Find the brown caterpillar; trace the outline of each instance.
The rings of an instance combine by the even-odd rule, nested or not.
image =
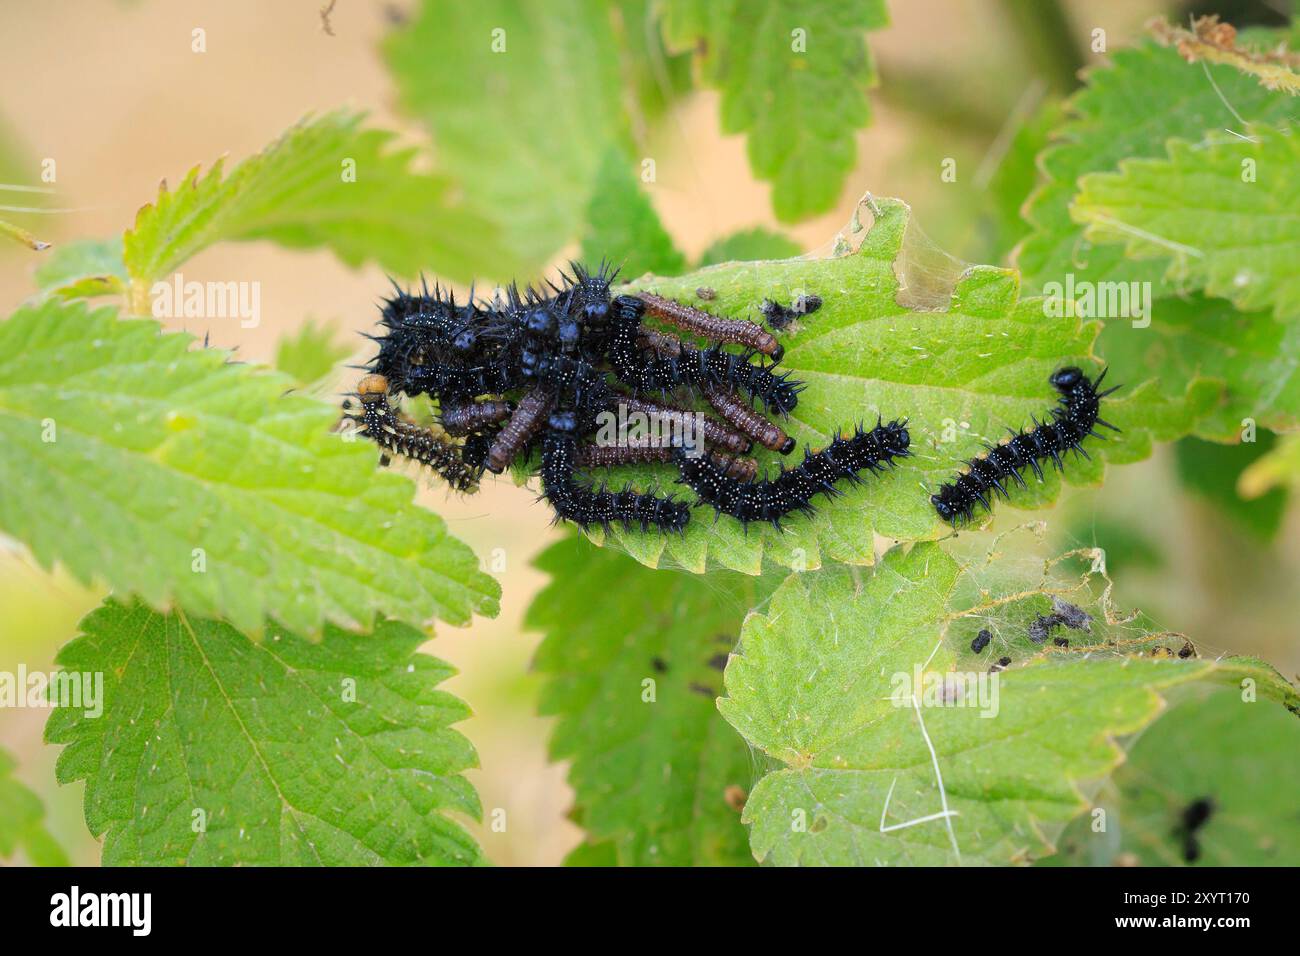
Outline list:
[[[677,327],[716,342],[744,345],[778,361],[783,357],[784,349],[774,336],[756,324],[745,320],[720,318],[700,309],[648,293],[640,293],[637,297],[644,302],[649,314]]]
[[[508,419],[514,408],[508,401],[494,400],[485,400],[459,405],[451,405],[442,409],[439,417],[440,423],[447,433],[454,436],[463,436]]]
[[[677,449],[670,446],[603,446],[590,444],[578,447],[575,462],[577,468],[614,467],[630,464],[649,463],[668,463],[676,460]],[[753,458],[726,455],[712,451],[705,451],[705,456],[728,477],[741,481],[749,481],[757,475],[757,463]]]
[[[685,410],[626,395],[618,394],[614,405],[622,404],[628,411],[658,418],[663,424],[676,429],[684,429],[699,424],[701,436],[706,443],[737,454],[747,454],[752,448],[752,440],[728,427],[723,423],[709,417]]]
[[[534,389],[522,398],[505,426],[496,437],[486,456],[485,468],[499,475],[546,424],[548,416],[555,405],[555,396],[539,389]]]
[[[796,446],[795,440],[774,423],[756,412],[733,393],[715,384],[708,383],[701,386],[701,390],[709,402],[722,418],[743,434],[753,439],[767,448],[785,455],[790,454]]]

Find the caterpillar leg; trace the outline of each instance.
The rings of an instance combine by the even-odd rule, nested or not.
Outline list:
[[[450,486],[459,491],[470,492],[477,489],[477,471],[463,460],[459,446],[447,440],[445,435],[404,418],[394,411],[388,402],[388,382],[382,375],[366,375],[359,383],[356,394],[361,406],[361,414],[347,417],[360,425],[359,432],[385,451],[384,459],[393,454],[425,465],[441,476]]]
[[[755,350],[779,362],[784,353],[784,348],[773,335],[755,323],[744,320],[720,318],[700,309],[648,293],[640,293],[637,297],[644,303],[649,314],[677,327],[717,343],[739,344]]]
[[[599,526],[607,529],[613,522],[620,522],[627,527],[638,527],[643,531],[655,528],[661,531],[683,531],[690,520],[690,509],[688,505],[670,498],[627,490],[611,492],[603,486],[598,488],[576,478],[577,454],[576,443],[572,435],[561,431],[550,431],[543,444],[542,461],[543,495],[553,508],[558,519],[570,521],[582,527]]]

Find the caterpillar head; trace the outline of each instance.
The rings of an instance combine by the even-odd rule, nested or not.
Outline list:
[[[367,406],[375,404],[387,398],[388,389],[388,380],[381,374],[368,374],[361,379],[357,386],[357,395],[363,405]]]
[[[940,517],[945,521],[952,523],[959,519],[961,513],[958,508],[944,497],[938,494],[931,494],[930,499]]]
[[[1065,367],[1053,373],[1049,380],[1050,384],[1063,394],[1068,393],[1084,380],[1084,374],[1082,370],[1076,367]]]

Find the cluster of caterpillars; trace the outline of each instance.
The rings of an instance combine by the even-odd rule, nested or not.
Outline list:
[[[684,530],[697,503],[745,523],[759,522],[780,526],[788,516],[814,514],[816,496],[828,497],[911,454],[906,419],[851,427],[817,452],[807,448],[800,464],[762,475],[750,453],[756,444],[785,456],[797,447],[781,423],[796,407],[805,386],[779,367],[785,350],[772,332],[748,320],[727,318],[648,292],[613,295],[614,269],[574,266],[544,290],[511,286],[487,302],[471,296],[461,303],[450,290],[425,285],[417,294],[399,288],[383,303],[380,334],[370,336],[380,347],[348,406],[348,416],[384,453],[425,464],[458,491],[473,492],[485,470],[498,474],[539,454],[542,489],[557,518],[586,527],[614,525],[667,532]],[[977,505],[986,506],[1028,467],[1041,477],[1041,461],[1057,465],[1100,425],[1114,428],[1097,415],[1103,393],[1078,368],[1063,368],[1050,378],[1061,399],[1046,421],[988,448],[931,499],[941,517],[956,524],[971,518]],[[615,489],[584,476],[584,472],[647,463],[672,463],[697,500],[691,503],[654,490]],[[668,441],[597,440],[612,414],[630,411],[654,419],[674,437]],[[428,397],[438,403],[437,425],[423,425],[404,417],[390,400],[399,395]],[[762,311],[776,330],[784,326],[772,316],[790,311],[765,300]],[[806,315],[822,303],[812,295],[802,297],[796,309]]]
[[[910,438],[903,421],[855,427],[819,451],[806,451],[802,463],[762,477],[750,453],[755,445],[789,456],[797,444],[780,423],[797,405],[803,385],[778,366],[785,350],[770,331],[753,322],[722,317],[651,293],[612,295],[613,271],[605,266],[591,271],[577,264],[546,290],[509,288],[498,301],[482,302],[472,295],[463,303],[439,287],[414,294],[399,288],[383,305],[378,351],[358,389],[348,417],[388,455],[398,455],[427,465],[460,491],[472,490],[485,470],[497,473],[539,452],[543,493],[558,518],[584,526],[623,526],[681,532],[690,520],[692,504],[655,491],[613,490],[582,475],[586,470],[656,462],[676,464],[680,480],[702,502],[745,523],[764,522],[780,527],[787,515],[812,513],[814,496],[839,494],[838,484],[855,482],[907,455]],[[675,438],[671,441],[595,442],[600,429],[619,408],[653,418]],[[402,418],[389,399],[399,394],[434,398],[440,411],[436,429]],[[693,410],[706,403],[710,416]]]

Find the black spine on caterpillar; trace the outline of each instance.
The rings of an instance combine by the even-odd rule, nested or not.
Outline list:
[[[796,407],[803,383],[791,380],[789,372],[774,374],[769,366],[751,364],[748,359],[753,356],[728,351],[719,345],[701,350],[683,343],[674,355],[658,355],[637,342],[646,305],[641,300],[630,296],[619,296],[613,302],[613,326],[608,357],[612,368],[619,379],[639,393],[670,391],[682,385],[698,385],[710,383],[730,388],[739,388],[762,403],[765,409],[787,415]]]
[[[686,503],[648,493],[640,493],[630,490],[611,492],[603,485],[598,488],[574,476],[578,448],[573,435],[565,430],[554,429],[547,434],[543,444],[542,471],[543,495],[553,508],[557,518],[570,521],[584,528],[599,526],[606,529],[616,522],[645,531],[655,528],[661,531],[678,532],[683,531],[690,519],[690,508]]]
[[[805,451],[805,460],[795,468],[782,468],[776,478],[744,482],[728,477],[724,470],[707,457],[689,457],[683,452],[678,455],[680,481],[690,487],[704,503],[712,505],[716,512],[733,516],[745,524],[758,521],[767,522],[779,529],[781,519],[793,512],[811,516],[816,510],[810,500],[818,494],[833,497],[841,493],[835,486],[836,482],[860,483],[863,471],[878,471],[893,464],[894,459],[909,456],[910,437],[904,421],[895,421],[867,430],[860,425],[849,438],[837,435],[830,445],[818,452]]]
[[[1059,470],[1063,470],[1062,456],[1069,451],[1088,457],[1081,445],[1087,436],[1105,438],[1094,430],[1099,425],[1118,431],[1116,427],[1099,417],[1100,400],[1121,386],[1098,392],[1106,371],[1093,383],[1078,367],[1065,367],[1056,372],[1048,379],[1059,394],[1058,405],[1050,411],[1048,420],[1041,422],[1034,418],[1032,428],[1012,433],[1010,439],[994,445],[986,445],[986,453],[966,461],[966,471],[941,487],[930,499],[940,517],[955,525],[973,519],[977,504],[989,510],[996,495],[1008,497],[1007,480],[1011,479],[1024,487],[1023,470],[1029,468],[1040,480],[1043,476],[1042,461],[1050,461]]]

